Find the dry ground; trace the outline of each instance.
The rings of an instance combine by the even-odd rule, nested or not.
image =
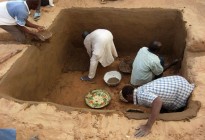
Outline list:
[[[171,140],[193,140],[191,139],[201,140],[205,140],[205,125],[204,121],[205,117],[205,95],[204,91],[205,87],[205,51],[205,25],[204,27],[205,19],[204,13],[205,11],[205,0],[171,0],[145,0],[141,1],[131,0],[108,1],[107,4],[100,4],[99,0],[59,0],[53,8],[43,8],[42,17],[36,24],[43,25],[48,28],[61,9],[75,7],[104,7],[127,8],[143,8],[141,7],[151,8],[155,7],[166,8],[179,9],[183,11],[184,20],[187,22],[186,25],[188,34],[187,39],[187,47],[183,64],[183,68],[184,74],[190,81],[195,82],[197,86],[194,91],[193,99],[200,101],[202,105],[196,117],[190,120],[184,121],[176,121],[178,122],[171,121],[167,122],[161,121],[157,121],[152,128],[152,133],[148,136],[141,139],[162,140],[168,139]],[[18,103],[8,98],[0,98],[0,128],[17,128],[17,140],[26,140],[34,135],[38,135],[41,140],[70,140],[74,139],[79,140],[91,139],[96,140],[107,139],[105,140],[116,139],[121,140],[134,139],[133,135],[136,127],[146,122],[146,120],[129,120],[120,114],[101,115],[97,115],[89,113],[85,113],[78,111],[74,111],[70,113],[58,110],[55,106],[45,103],[41,103],[30,106],[28,103]],[[2,77],[9,68],[23,53],[26,48],[31,46],[17,44],[8,34],[1,30],[0,29],[1,39],[0,48],[3,56],[14,51],[18,48],[24,51],[22,51],[10,59],[3,62],[0,66],[0,73]],[[8,50],[4,51],[6,47]]]

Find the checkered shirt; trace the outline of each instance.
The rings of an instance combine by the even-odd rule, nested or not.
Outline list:
[[[134,102],[134,104],[137,104],[149,107],[151,107],[152,103],[155,99],[155,98],[160,97],[162,101],[163,104],[162,105],[163,108],[169,110],[173,110],[173,111],[185,106],[186,106],[187,100],[194,88],[194,84],[189,84],[187,80],[184,78],[180,76],[170,76],[166,77],[160,78],[144,85],[134,90],[133,98]]]

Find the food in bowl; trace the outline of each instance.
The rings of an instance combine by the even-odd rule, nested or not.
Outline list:
[[[109,79],[108,79],[107,83],[112,84],[120,83],[119,82],[120,80],[118,78],[114,77]]]
[[[88,106],[92,108],[102,108],[108,105],[111,99],[110,95],[109,94],[106,90],[98,89],[97,89],[90,91],[85,97],[85,101]]]
[[[120,83],[121,79],[121,75],[120,72],[116,71],[111,71],[107,72],[104,76],[104,79],[105,83],[109,86],[116,86]]]

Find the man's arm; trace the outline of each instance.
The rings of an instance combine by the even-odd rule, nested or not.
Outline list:
[[[90,81],[95,77],[96,71],[98,64],[98,59],[96,55],[92,55],[91,59],[90,60],[90,65],[89,72],[88,76],[85,76],[81,77],[81,80],[88,81]]]
[[[29,27],[37,29],[39,31],[45,30],[46,29],[42,26],[39,26],[32,23],[27,20],[26,21],[26,22],[25,26],[23,26],[21,26],[17,24],[18,28],[25,33],[29,34],[35,37],[35,38],[39,38],[38,37],[35,31],[29,30],[29,29],[25,27],[26,26]]]
[[[34,24],[27,20],[26,21],[26,25],[25,26],[32,28],[34,28],[38,30],[39,31],[45,30],[45,27]]]
[[[86,37],[88,38],[85,38],[84,43],[84,45],[90,58],[92,57],[92,46],[90,38]]]
[[[162,106],[162,101],[160,97],[156,97],[158,98],[155,98],[152,104],[151,113],[149,118],[146,124],[139,127],[136,132],[135,136],[138,137],[142,137],[148,135],[150,133],[151,129],[159,114]]]
[[[36,33],[37,32],[34,32],[28,29],[24,26],[17,25],[19,29],[25,33],[30,34],[36,36],[37,36]]]
[[[168,65],[164,67],[164,72],[172,66],[175,65],[180,61],[181,61],[181,57],[180,59],[176,59],[173,61]]]
[[[150,67],[151,71],[155,74],[153,75],[161,75],[159,74],[163,73],[164,68],[162,66],[160,63],[161,62],[153,62],[152,66]]]
[[[112,53],[116,59],[117,56],[118,58],[118,54],[115,47],[114,42],[112,42]]]

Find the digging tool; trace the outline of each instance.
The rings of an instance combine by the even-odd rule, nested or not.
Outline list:
[[[122,60],[119,65],[119,69],[121,72],[130,74],[132,70],[132,64],[134,60],[135,59],[132,59],[128,60]],[[171,63],[164,67],[164,71],[162,72],[164,72],[170,68],[175,65],[180,61],[183,59],[181,58],[177,59],[173,59],[175,60],[171,62]]]
[[[125,112],[130,112],[139,113],[143,113],[145,112],[139,109],[129,109]]]
[[[162,72],[164,72],[170,68],[175,65],[180,61],[183,59],[180,58],[178,59],[174,59],[174,61],[173,61],[168,65],[164,67],[164,71]]]
[[[47,30],[43,31],[41,31],[37,33],[38,38],[42,41],[44,41],[52,37],[52,32],[51,32]]]
[[[118,0],[101,0],[101,4],[106,4],[107,2],[108,1],[116,1]]]

